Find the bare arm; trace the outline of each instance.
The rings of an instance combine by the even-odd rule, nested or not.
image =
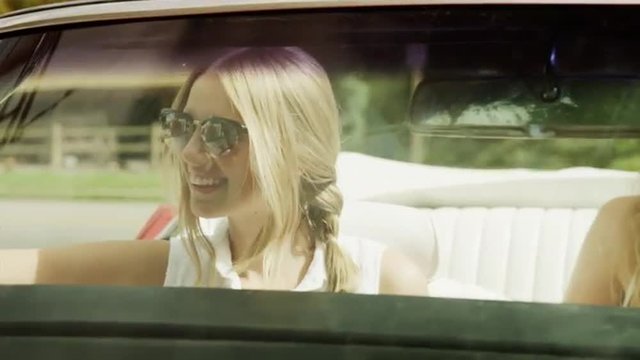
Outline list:
[[[634,197],[616,198],[603,206],[591,227],[584,242],[563,301],[570,303],[619,306],[621,302],[631,269],[635,267],[634,252],[634,244],[638,239],[638,223],[640,212],[640,198]]]
[[[56,248],[34,250],[0,250],[0,284],[75,284],[98,285],[163,285],[168,257],[168,241],[109,241]]]
[[[419,268],[404,254],[394,249],[386,249],[382,258],[381,270],[380,289],[380,294],[426,296],[428,282],[425,276],[421,272]]]

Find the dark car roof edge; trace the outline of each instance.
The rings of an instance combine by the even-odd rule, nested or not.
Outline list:
[[[60,3],[40,6],[29,9],[13,12],[0,17],[0,35],[16,31],[34,29],[44,27],[90,22],[153,18],[190,15],[240,12],[253,11],[342,8],[349,7],[363,7],[425,5],[527,5],[537,4],[558,5],[580,4],[607,5],[617,4],[622,5],[640,5],[640,0],[478,0],[306,0],[220,0],[215,3],[204,0],[81,0],[65,3]]]

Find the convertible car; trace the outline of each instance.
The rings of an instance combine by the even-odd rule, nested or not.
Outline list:
[[[39,286],[0,286],[0,357],[16,359],[135,358],[173,359],[214,357],[239,358],[441,359],[496,359],[637,358],[640,354],[640,313],[631,309],[560,304],[585,236],[601,206],[614,198],[640,193],[640,1],[545,1],[399,0],[343,1],[173,0],[95,1],[64,2],[0,16],[0,204],[8,212],[0,217],[0,248],[16,236],[31,234],[54,245],[130,233],[142,242],[179,236],[174,199],[160,187],[169,178],[162,173],[164,150],[157,114],[170,103],[191,70],[231,47],[298,46],[313,55],[327,69],[340,107],[344,149],[338,160],[338,184],[346,200],[339,231],[396,246],[413,260],[430,280],[424,297],[410,297],[206,289]],[[206,235],[215,220],[200,220]],[[96,207],[109,209],[91,219]],[[79,208],[73,216],[58,215]],[[47,229],[54,222],[60,234]]]

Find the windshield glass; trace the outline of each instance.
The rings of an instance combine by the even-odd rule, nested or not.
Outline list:
[[[0,249],[50,248],[108,241],[156,241],[182,243],[185,265],[193,267],[193,278],[171,278],[170,269],[177,256],[173,246],[162,251],[170,266],[159,266],[158,283],[193,287],[201,280],[218,287],[325,290],[348,289],[372,294],[396,288],[381,281],[387,249],[396,249],[410,265],[396,271],[416,271],[416,281],[394,294],[559,303],[564,301],[618,306],[639,304],[635,233],[627,225],[634,223],[635,196],[640,190],[640,158],[638,93],[640,66],[638,27],[621,7],[501,7],[428,7],[361,10],[210,15],[42,30],[3,37],[0,47]],[[303,252],[279,263],[275,238],[297,241],[301,232]],[[351,246],[355,243],[381,250],[377,261]],[[219,267],[227,263],[238,273],[226,279]],[[278,277],[279,271],[289,265],[297,275]],[[93,277],[95,283],[111,284],[110,278]],[[327,275],[319,283],[311,281],[315,273]],[[251,239],[246,247],[239,246],[242,235]],[[317,251],[330,260],[318,264]]]

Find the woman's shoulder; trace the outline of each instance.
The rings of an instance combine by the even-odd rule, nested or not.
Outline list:
[[[620,218],[620,216],[629,216],[640,215],[640,196],[624,196],[611,199],[602,206],[600,210],[600,214],[606,216],[611,216],[616,218]]]
[[[583,246],[582,253],[591,254],[601,262],[607,266],[613,267],[615,276],[623,284],[627,283],[637,264],[635,256],[635,249],[640,238],[640,196],[625,196],[612,199],[601,207],[596,218],[592,224]]]
[[[626,196],[612,199],[602,206],[591,228],[591,232],[599,234],[596,239],[606,241],[608,246],[615,245],[629,245],[630,240],[636,240],[640,238],[640,196]],[[614,239],[614,244],[611,244],[610,239]]]

